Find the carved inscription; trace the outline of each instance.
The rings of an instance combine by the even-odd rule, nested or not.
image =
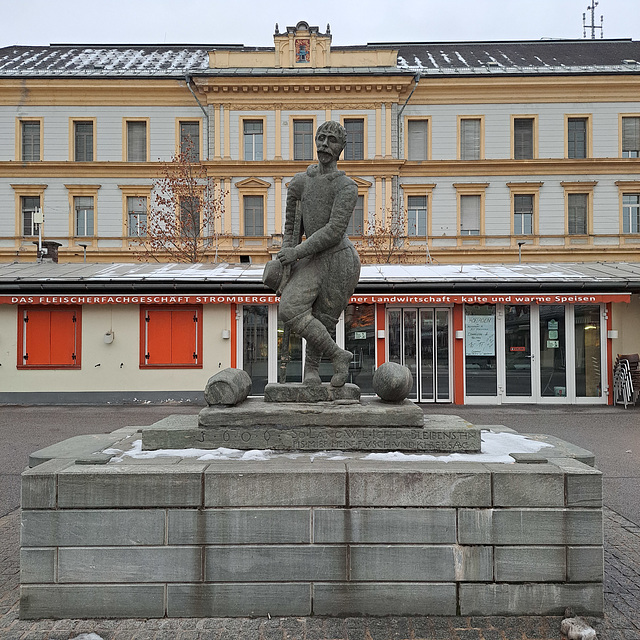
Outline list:
[[[329,450],[404,451],[435,452],[478,451],[480,447],[479,432],[467,430],[434,430],[418,428],[407,428],[361,427],[349,428],[327,427],[282,428],[266,427],[235,428],[217,427],[199,430],[197,440],[206,442],[210,446],[222,446],[232,448],[261,448],[314,451]]]

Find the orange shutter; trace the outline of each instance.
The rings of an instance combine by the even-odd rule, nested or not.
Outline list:
[[[80,311],[76,308],[64,308],[32,307],[21,309],[22,326],[21,331],[21,338],[22,354],[17,366],[52,368],[79,367],[80,363],[79,359]]]

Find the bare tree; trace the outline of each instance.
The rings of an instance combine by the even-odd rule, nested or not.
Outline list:
[[[224,207],[224,194],[207,171],[206,166],[198,159],[190,148],[185,148],[169,161],[161,163],[160,175],[154,182],[151,198],[148,207],[145,224],[139,221],[139,235],[137,244],[132,249],[140,261],[166,261],[186,263],[197,263],[209,260],[218,261],[219,242],[223,234],[221,230]]]
[[[364,222],[364,232],[361,238],[355,239],[354,243],[358,251],[362,264],[386,264],[390,263],[405,264],[408,260],[405,244],[407,235],[404,211],[400,210],[394,211],[389,208],[381,208],[380,216],[376,216],[372,223],[368,218]]]

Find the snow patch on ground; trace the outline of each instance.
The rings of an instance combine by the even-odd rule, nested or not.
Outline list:
[[[482,431],[481,437],[482,441],[481,453],[456,453],[436,455],[418,453],[386,452],[376,452],[365,455],[362,459],[401,462],[410,462],[417,461],[503,463],[509,464],[514,462],[509,453],[535,453],[543,448],[553,446],[547,443],[536,441],[519,434],[489,431]],[[184,449],[165,449],[150,451],[142,451],[142,440],[134,440],[128,452],[117,448],[107,448],[102,453],[115,455],[111,463],[125,462],[129,459],[138,460],[160,459],[172,457],[193,458],[199,461],[240,460],[250,460],[263,461],[278,457],[283,457],[293,459],[308,458],[312,461],[316,459],[339,460],[347,460],[362,455],[350,452],[332,451],[308,452],[278,452],[271,450],[243,450],[219,448],[213,450],[192,448]]]

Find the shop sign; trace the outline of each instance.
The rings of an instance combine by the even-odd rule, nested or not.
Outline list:
[[[470,304],[591,304],[610,302],[630,302],[632,294],[610,294],[494,294],[487,295],[479,294],[443,294],[405,295],[381,294],[353,295],[350,300],[350,304],[398,304],[411,305],[418,304],[437,305]],[[93,295],[46,295],[0,296],[0,304],[73,305],[111,304],[115,305],[144,304],[178,305],[209,304],[277,304],[280,298],[274,294],[183,295]]]

